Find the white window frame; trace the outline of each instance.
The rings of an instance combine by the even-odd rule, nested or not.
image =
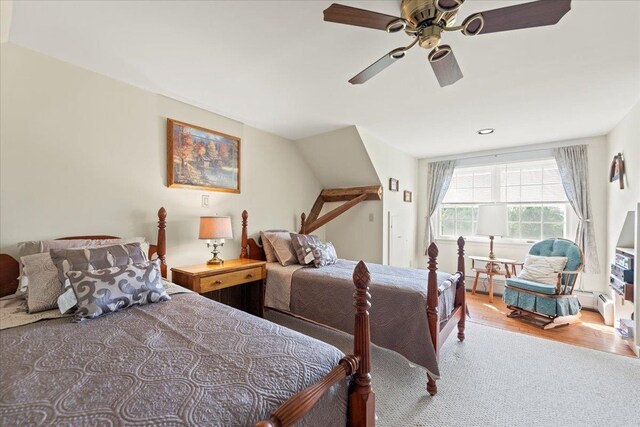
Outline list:
[[[547,201],[507,202],[507,205],[533,206],[556,205],[563,205],[565,213],[564,238],[573,239],[573,233],[577,225],[577,218],[568,201],[551,202]],[[441,216],[442,208],[450,206],[469,207],[474,207],[482,204],[493,203],[491,202],[456,202],[452,203],[441,203],[436,210],[434,216],[435,234],[435,239],[444,241],[456,240],[459,236],[442,235],[441,230],[442,220]],[[467,169],[483,167],[492,168],[492,198],[493,202],[506,203],[500,200],[501,186],[501,180],[500,176],[501,170],[506,163],[466,166],[459,169]],[[519,246],[524,245],[528,246],[538,240],[524,239],[519,239],[507,237],[501,237],[499,240],[501,244],[514,245]],[[464,236],[466,241],[473,242],[483,242],[487,240],[487,236],[471,235],[469,236]],[[531,163],[537,161],[542,161],[554,160],[549,158],[543,158],[534,160],[523,160],[522,163]],[[544,224],[542,217],[540,223]]]

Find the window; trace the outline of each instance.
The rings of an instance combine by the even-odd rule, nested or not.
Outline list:
[[[478,205],[488,203],[498,202],[507,203],[509,238],[516,240],[540,240],[553,237],[566,237],[573,219],[573,212],[567,200],[555,161],[551,159],[542,161],[514,163],[477,167],[456,168],[448,191],[437,213],[437,228],[439,237],[476,236]]]

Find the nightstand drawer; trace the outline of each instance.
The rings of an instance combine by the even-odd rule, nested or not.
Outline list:
[[[200,280],[200,292],[203,293],[226,288],[232,286],[255,281],[262,279],[262,267],[256,267],[249,269],[227,273],[218,274],[208,277],[202,277]]]

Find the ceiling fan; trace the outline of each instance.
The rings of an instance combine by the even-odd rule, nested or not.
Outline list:
[[[408,50],[418,44],[425,49],[431,49],[428,59],[441,87],[448,86],[460,80],[463,76],[451,47],[440,43],[443,32],[460,31],[467,36],[491,33],[556,24],[571,8],[571,0],[541,0],[475,13],[469,16],[458,26],[454,25],[460,7],[466,0],[402,0],[400,5],[402,17],[398,17],[338,4],[333,4],[324,11],[324,21],[382,30],[392,33],[403,31],[414,39],[409,45],[392,50],[348,81],[353,84],[360,84],[364,83],[399,59],[403,58]]]

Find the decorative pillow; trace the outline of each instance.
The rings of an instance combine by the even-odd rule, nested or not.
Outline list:
[[[314,258],[312,250],[312,246],[318,245],[322,243],[318,237],[314,235],[307,235],[294,233],[290,233],[291,241],[296,254],[297,258],[299,264],[304,266],[313,264],[315,258]]]
[[[271,245],[277,259],[280,264],[284,266],[288,265],[297,264],[298,260],[292,244],[289,232],[264,232],[263,234],[265,238]]]
[[[149,244],[144,237],[131,237],[133,238],[109,239],[93,239],[51,240],[27,241],[18,243],[18,255],[19,259],[24,256],[40,253],[49,253],[51,249],[67,249],[90,248],[119,244],[140,243],[142,251],[146,254],[149,252]],[[28,278],[23,272],[23,262],[20,262],[20,268],[19,287],[15,294],[27,294],[28,286]]]
[[[522,270],[518,275],[518,278],[524,279],[555,286],[557,284],[558,272],[563,271],[567,263],[568,257],[555,257],[528,255],[525,260]]]
[[[264,232],[260,232],[261,240],[263,249],[265,253],[265,257],[267,262],[278,262],[275,252],[271,244],[266,238],[264,235]]]
[[[337,254],[335,248],[331,242],[327,242],[325,243],[321,243],[317,245],[312,245],[312,251],[314,258],[313,264],[317,268],[324,266],[332,265],[337,262]]]
[[[144,252],[148,254],[148,244],[145,238],[141,237],[131,237],[133,238],[110,239],[83,239],[61,240],[49,240],[27,241],[18,243],[18,251],[19,257],[38,253],[49,252],[50,250],[61,249],[93,248],[97,247],[121,244],[140,243]]]
[[[68,271],[66,275],[77,298],[78,306],[75,316],[76,320],[91,319],[135,305],[144,305],[171,299],[167,293],[163,284],[160,268],[160,260],[153,260],[129,265],[112,267],[90,271]]]
[[[58,297],[65,291],[58,278],[58,272],[49,254],[47,253],[40,253],[21,257],[23,267],[23,274],[29,283],[27,290],[27,305],[29,313],[35,313],[55,308],[58,306]]]
[[[70,284],[67,279],[66,273],[73,270],[78,271],[92,271],[105,268],[145,262],[147,259],[141,248],[140,243],[131,243],[123,245],[115,245],[96,248],[66,249],[51,250],[50,253],[52,260],[58,271],[58,278],[65,291],[58,299],[58,306],[63,314],[68,312],[75,306],[76,302],[75,294],[70,289]]]

